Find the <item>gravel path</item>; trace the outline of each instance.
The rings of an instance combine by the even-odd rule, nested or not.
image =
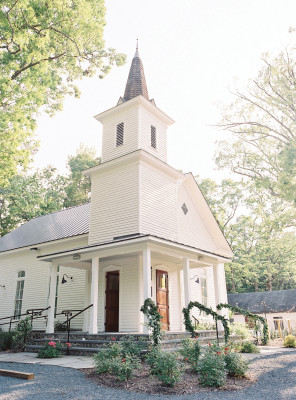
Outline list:
[[[0,376],[0,400],[61,400],[65,399],[78,400],[112,400],[116,399],[125,400],[145,400],[164,399],[168,400],[172,399],[201,400],[235,400],[248,399],[253,400],[296,399],[296,350],[291,352],[262,357],[253,360],[251,366],[252,374],[256,376],[259,380],[254,385],[244,390],[228,392],[222,390],[183,396],[160,396],[141,394],[103,388],[87,380],[82,372],[72,369],[47,365],[8,363],[0,362],[0,369],[8,369],[35,373],[35,379],[30,381],[25,381],[14,378]]]

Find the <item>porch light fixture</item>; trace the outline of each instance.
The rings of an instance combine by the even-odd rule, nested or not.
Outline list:
[[[199,282],[199,277],[196,275],[192,278],[189,279],[192,280],[196,278],[195,283],[199,284],[200,280]]]
[[[61,283],[64,284],[68,282],[65,278],[65,276],[72,281],[73,279],[73,277],[71,276],[66,275],[68,274],[63,274],[63,275]]]
[[[5,285],[1,285],[0,283],[0,287],[5,289]]]

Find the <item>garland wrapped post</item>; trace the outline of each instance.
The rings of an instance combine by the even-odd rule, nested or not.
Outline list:
[[[160,320],[163,318],[158,311],[157,307],[154,302],[151,298],[147,298],[144,302],[144,304],[141,308],[140,311],[142,311],[147,318],[147,323],[148,327],[152,328],[152,335],[153,343],[156,347],[160,344],[161,340],[161,327]]]
[[[191,332],[192,337],[195,337],[195,331],[191,321],[190,314],[190,312],[193,307],[197,307],[200,311],[204,311],[207,315],[211,315],[214,319],[216,323],[216,329],[218,333],[217,326],[217,320],[221,321],[222,324],[224,329],[224,334],[225,342],[226,344],[230,335],[230,330],[228,325],[228,321],[225,317],[218,314],[211,308],[209,308],[198,302],[192,302],[192,301],[188,304],[187,308],[183,308],[182,313],[183,311],[184,319],[184,324],[187,331]],[[218,335],[217,333],[217,337],[218,339]]]
[[[268,325],[266,321],[263,317],[259,316],[256,314],[251,313],[248,311],[244,309],[224,303],[220,303],[217,307],[217,309],[221,310],[223,308],[227,308],[236,313],[242,314],[248,318],[252,318],[255,322],[258,321],[263,324],[263,338],[261,341],[263,345],[267,345],[269,340],[269,336]]]

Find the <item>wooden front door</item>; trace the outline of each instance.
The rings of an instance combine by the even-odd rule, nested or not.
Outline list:
[[[106,332],[118,332],[119,328],[119,271],[106,272],[106,292],[105,290],[106,296],[105,329]]]
[[[161,320],[161,324],[162,330],[169,330],[169,315],[168,292],[168,274],[166,271],[156,270],[156,294],[158,311],[161,315],[163,317]]]

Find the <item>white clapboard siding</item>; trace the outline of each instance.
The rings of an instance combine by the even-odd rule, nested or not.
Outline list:
[[[167,128],[163,122],[152,113],[140,106],[139,119],[139,148],[143,149],[165,162],[167,161]],[[151,146],[151,124],[156,128],[156,149]]]
[[[102,154],[101,158],[102,162],[106,162],[113,159],[129,153],[136,150],[138,147],[138,137],[139,115],[139,111],[137,107],[122,113],[117,113],[110,119],[103,124]],[[119,146],[116,146],[116,128],[118,124],[124,122],[123,144]]]
[[[10,316],[14,314],[15,298],[18,272],[22,270],[25,271],[25,277],[22,308],[22,313],[25,313],[27,309],[38,308],[43,308],[47,307],[47,298],[49,283],[48,266],[35,258],[29,250],[17,253],[19,255],[8,255],[0,258],[0,284],[5,286],[5,288],[0,288],[0,297],[1,301],[0,314],[0,318]],[[34,323],[34,329],[44,329],[45,325],[44,321],[40,319]],[[8,329],[8,326],[3,326],[3,329]]]
[[[92,195],[90,223],[89,242],[91,244],[107,240],[111,240],[115,237],[123,235],[138,233],[138,202],[138,168],[136,164],[131,164],[114,170],[107,173],[102,173],[92,177]]]
[[[208,299],[208,307],[212,307],[214,311],[215,309],[216,311],[216,306],[215,289],[214,280],[213,267],[211,266],[205,268],[206,272],[207,285]]]
[[[84,300],[86,280],[86,271],[81,269],[60,266],[59,273],[58,297],[57,306],[57,314],[65,310],[82,310],[85,306]],[[82,313],[71,321],[71,329],[78,329],[82,330],[83,324],[84,314]],[[60,322],[64,322],[67,318],[63,315],[58,315],[55,320]],[[67,283],[61,285],[63,274],[67,274],[68,276],[73,278],[72,280],[66,277]]]
[[[150,234],[177,241],[177,224],[176,201],[176,186],[174,180],[169,176],[143,163],[140,167],[141,184],[140,193],[140,207],[141,211],[140,220],[140,232],[143,233]]]
[[[187,190],[182,183],[178,188],[177,201],[178,225],[178,242],[186,244],[209,251],[215,252],[218,249],[214,241],[207,228],[206,223],[203,219],[198,210],[197,204],[195,204]],[[181,207],[185,203],[188,210],[187,214],[185,215]]]
[[[22,314],[28,309],[39,308],[45,308],[48,306],[49,284],[49,268],[51,264],[37,259],[38,255],[50,253],[57,249],[60,251],[87,243],[87,239],[76,239],[67,242],[43,246],[39,252],[33,252],[28,249],[20,250],[14,253],[1,254],[0,259],[0,285],[5,285],[5,288],[0,288],[0,318],[13,315],[14,309],[18,270],[25,270],[25,278],[22,308]],[[81,289],[84,285],[83,278],[86,272],[73,268],[62,268],[60,273],[65,273],[74,277],[74,281],[69,284],[62,285],[61,294],[62,298],[58,303],[61,309],[68,308],[68,304],[75,304],[75,309],[79,303],[79,308],[83,308],[84,303],[80,306],[84,293]],[[33,325],[33,329],[45,329],[45,320],[41,319],[36,319]],[[75,324],[80,327],[82,321],[79,321]]]
[[[100,263],[99,276],[98,310],[98,328],[99,332],[105,332],[105,303],[106,299],[105,295],[106,273],[110,271],[119,271],[119,332],[139,332],[139,257],[135,254],[134,256],[124,257],[120,259],[116,258],[111,261],[103,261]]]

